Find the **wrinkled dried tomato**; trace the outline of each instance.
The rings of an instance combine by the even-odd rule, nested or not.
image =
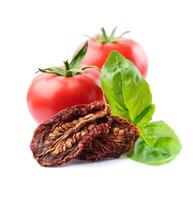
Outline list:
[[[40,165],[45,166],[55,166],[60,165],[69,161],[74,158],[78,157],[86,145],[97,135],[108,132],[110,124],[109,111],[108,106],[107,106],[101,102],[96,102],[91,104],[72,107],[59,112],[54,117],[37,127],[36,129],[30,146],[34,156]]]
[[[139,130],[130,122],[129,121],[119,117],[112,116],[112,124],[110,128],[110,131],[105,133],[106,134],[100,134],[96,136],[94,140],[92,140],[79,156],[79,159],[83,160],[92,161],[100,160],[106,158],[114,157],[117,158],[121,156],[122,154],[131,150],[135,142],[139,136]]]
[[[34,157],[41,166],[56,166],[61,165],[73,159],[77,158],[82,160],[93,161],[99,160],[110,157],[119,157],[123,153],[128,152],[133,147],[134,143],[139,136],[139,131],[132,123],[119,117],[111,116],[108,105],[98,101],[90,104],[75,106],[59,112],[53,117],[37,127],[34,133],[30,146]]]

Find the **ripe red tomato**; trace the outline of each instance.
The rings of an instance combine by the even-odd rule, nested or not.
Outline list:
[[[147,73],[148,67],[148,62],[144,49],[138,43],[133,40],[121,37],[119,38],[114,37],[114,34],[110,36],[107,36],[105,32],[105,37],[103,32],[102,35],[98,35],[93,38],[88,40],[88,47],[87,52],[84,58],[83,59],[82,64],[94,66],[101,68],[109,55],[111,51],[115,50],[119,52],[126,58],[134,63],[142,75],[145,77]]]
[[[98,78],[96,72],[94,76],[94,71],[87,69],[86,73],[80,64],[82,60],[86,53],[88,46],[87,41],[85,44],[75,56],[70,63],[66,60],[63,67],[54,67],[42,69],[38,68],[40,72],[43,72],[33,79],[29,88],[27,96],[27,101],[28,107],[32,115],[37,122],[41,123],[48,119],[61,110],[75,105],[86,104],[90,103],[97,100],[104,100],[103,91],[97,83]]]
[[[101,84],[99,82],[100,78],[100,71],[96,69],[92,68],[87,68],[84,70],[88,76],[92,79],[99,85]]]
[[[70,77],[59,76],[56,74],[42,73],[35,77],[32,81],[28,91],[27,99],[27,103],[30,111],[34,119],[39,123],[41,123],[53,116],[54,114],[63,109],[69,107],[80,104],[85,104],[90,103],[96,100],[103,100],[103,93],[101,89],[89,76],[84,74],[80,74]]]

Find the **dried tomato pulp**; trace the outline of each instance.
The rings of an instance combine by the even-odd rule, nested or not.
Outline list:
[[[88,146],[84,149],[82,153],[80,154],[79,159],[83,160],[92,161],[100,160],[106,158],[113,157],[118,158],[122,154],[131,150],[134,145],[134,143],[137,139],[139,136],[139,132],[135,125],[134,125],[129,121],[119,117],[112,116],[111,119],[111,123],[112,121],[109,131],[106,133],[100,134],[95,137],[95,139],[90,142]]]

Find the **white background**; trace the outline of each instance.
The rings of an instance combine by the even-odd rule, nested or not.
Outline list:
[[[0,7],[0,131],[0,150],[1,154],[0,165],[0,199],[4,200],[11,199],[25,199],[29,200],[42,199],[144,199],[152,200],[171,199],[192,199],[193,171],[193,130],[192,126],[193,100],[192,94],[193,80],[192,74],[193,62],[193,7],[190,0],[159,0],[134,1],[124,0],[107,1],[101,0],[93,1],[85,0],[55,1],[0,0]],[[153,95],[153,100],[157,107],[154,120],[162,119],[174,128],[182,141],[183,149],[177,159],[166,165],[155,167],[144,165],[125,158],[88,164],[76,163],[57,168],[41,168],[32,157],[29,146],[34,129],[37,125],[31,117],[26,107],[26,93],[30,82],[34,76],[34,73],[39,66],[61,65],[63,60],[71,57],[74,51],[85,38],[82,34],[94,35],[103,26],[110,31],[115,25],[119,26],[118,33],[128,30],[133,31],[127,36],[139,42],[146,50],[149,60],[149,70],[147,79],[150,83]]]

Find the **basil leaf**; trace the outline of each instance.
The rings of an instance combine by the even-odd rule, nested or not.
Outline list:
[[[121,68],[118,67],[117,63],[114,63],[114,59],[111,59],[112,53],[111,55],[106,62],[102,69],[101,76],[101,84],[106,97],[109,104],[110,104],[111,110],[114,115],[119,115],[126,118],[130,119],[128,110],[126,106],[123,98],[122,89],[122,81],[120,80],[121,76]],[[116,68],[113,66],[117,66]]]
[[[151,105],[145,108],[144,111],[141,112],[141,114],[137,116],[134,122],[134,124],[135,124],[139,127],[140,127],[146,124],[150,121],[151,121],[153,115],[155,111],[155,106],[156,105],[152,104]]]
[[[123,57],[122,55],[115,51],[113,51],[108,58],[104,65],[102,69],[101,76],[101,83],[109,104],[111,108],[114,115],[119,115],[128,119],[134,122],[137,116],[141,114],[141,113],[146,107],[150,106],[152,101],[152,97],[150,89],[148,84],[141,75],[136,68],[133,63]]]
[[[141,138],[139,138],[136,142],[132,151],[133,152],[128,153],[128,156],[134,160],[135,160],[142,163],[153,165],[162,164],[170,161],[174,159],[179,153],[181,149],[181,144],[178,138],[173,129],[170,128],[167,124],[162,121],[158,121],[156,122],[152,122],[141,128]]]

